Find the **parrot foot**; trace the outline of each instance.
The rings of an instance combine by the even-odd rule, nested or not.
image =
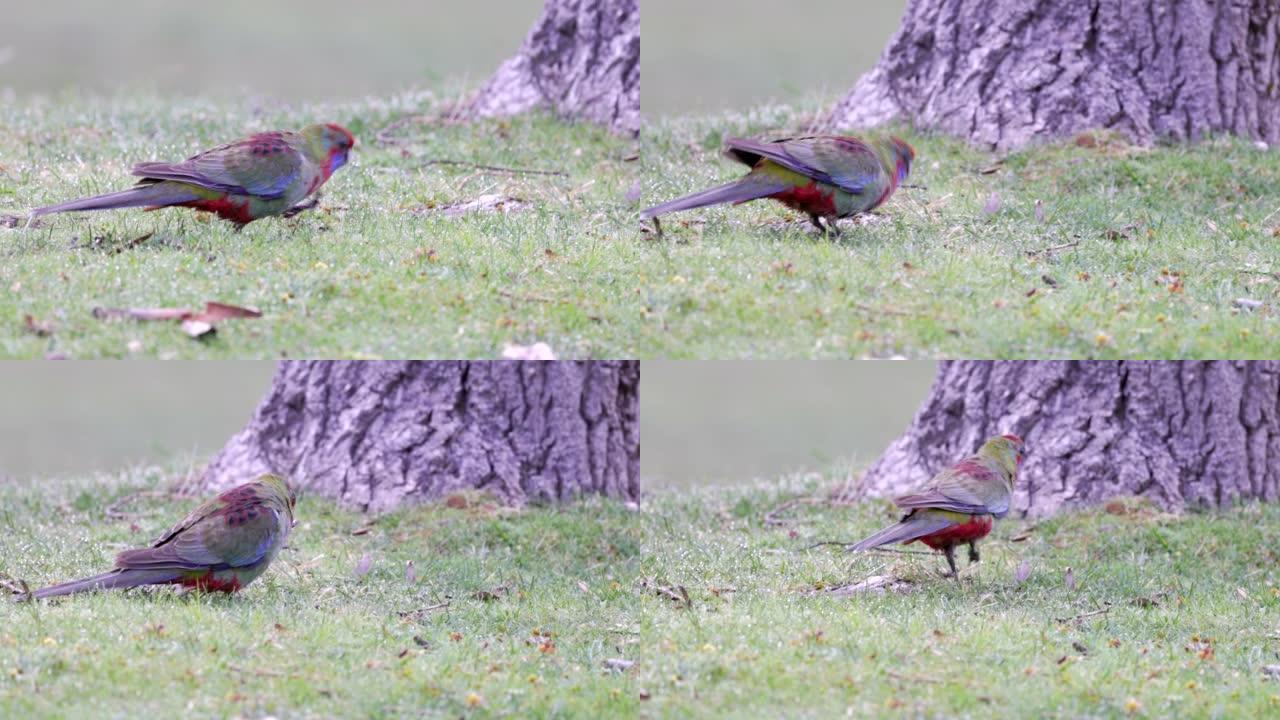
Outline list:
[[[954,555],[954,546],[949,545],[944,548],[945,556],[949,566],[950,570],[949,576],[956,580],[958,583],[959,579],[958,572]]]
[[[836,223],[834,218],[829,219],[824,225],[820,216],[816,215],[810,215],[809,218],[811,223],[821,232],[831,237],[841,237],[841,232]]]
[[[980,561],[980,557],[975,542],[971,541],[968,543],[969,547],[969,560],[971,563]]]
[[[294,205],[283,212],[282,217],[287,218],[291,218],[296,216],[301,213],[314,208],[319,205],[320,196],[318,195],[311,199]]]

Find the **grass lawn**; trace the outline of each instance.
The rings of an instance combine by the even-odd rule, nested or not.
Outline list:
[[[1135,148],[1108,136],[1039,146],[998,159],[959,142],[899,129],[918,151],[910,181],[927,189],[901,189],[865,227],[845,221],[842,238],[818,237],[805,218],[771,201],[668,215],[663,250],[670,275],[649,305],[671,330],[659,352],[687,356],[1156,357],[1271,357],[1280,339],[1280,164],[1275,151],[1261,151],[1245,140],[1219,139],[1188,147]],[[723,136],[777,137],[801,134],[822,107],[818,102],[798,107],[762,107],[748,113],[657,120],[643,133],[645,200],[657,202],[711,186],[742,175],[742,166],[719,156]]]
[[[236,233],[230,224],[178,208],[149,214],[138,210],[52,216],[38,230],[0,229],[0,356],[316,357],[494,357],[509,343],[548,342],[561,356],[628,356],[639,352],[630,282],[640,257],[651,251],[626,221],[635,204],[624,199],[637,175],[636,144],[589,125],[567,125],[541,115],[465,126],[430,120],[444,105],[426,93],[395,97],[344,104],[255,107],[127,96],[107,100],[68,96],[55,100],[6,103],[0,108],[0,215],[17,215],[50,202],[127,187],[133,162],[180,158],[255,130],[298,127],[319,120],[343,123],[358,136],[353,163],[337,172],[324,188],[323,208],[289,220],[263,219]],[[226,322],[211,341],[191,341],[173,324],[97,320],[93,307],[199,307],[211,300],[259,308],[263,318]],[[521,212],[478,212],[450,218],[444,208],[486,196],[507,196],[524,201]],[[513,173],[430,163],[436,159],[563,173],[559,175]],[[427,118],[389,133],[392,143],[374,137],[396,119],[418,114]],[[26,314],[49,333],[25,329]]]
[[[782,499],[819,490],[834,479],[811,476],[755,486],[654,493],[639,513],[596,502],[562,510],[501,511],[479,500],[402,510],[372,523],[315,498],[303,498],[291,546],[263,578],[235,597],[178,595],[166,589],[85,595],[32,605],[0,604],[0,717],[53,713],[70,716],[453,716],[796,717],[869,716],[888,710],[912,716],[1175,716],[1262,717],[1280,708],[1280,685],[1263,679],[1280,650],[1280,508],[1259,506],[1174,518],[1133,502],[1039,522],[1003,521],[960,583],[938,577],[941,557],[873,554],[852,557],[830,548],[802,549],[816,539],[852,539],[892,519],[886,504],[844,507],[800,506],[769,527],[762,517]],[[38,584],[101,570],[116,550],[144,542],[180,516],[194,501],[162,496],[122,497],[160,485],[161,470],[143,470],[122,477],[0,486],[0,572]],[[877,574],[909,579],[907,591],[839,597],[807,594]],[[636,663],[619,673],[603,668],[608,658]],[[372,563],[363,578],[354,572],[366,553]],[[416,583],[404,576],[408,560],[415,561]],[[1029,574],[1020,584],[1014,574],[1025,561]]]
[[[836,481],[807,478],[785,484],[660,495],[647,508],[652,530],[644,563],[657,585],[685,587],[693,606],[654,596],[643,607],[640,684],[652,693],[645,710],[654,716],[719,715],[732,708],[740,717],[873,717],[889,712],[910,717],[1262,717],[1280,710],[1280,682],[1266,682],[1262,667],[1280,662],[1280,508],[1254,505],[1230,512],[1176,518],[1134,503],[1035,522],[1002,521],[982,546],[982,563],[962,568],[960,583],[938,576],[946,566],[941,555],[847,554],[836,548],[801,549],[818,540],[856,540],[897,519],[887,502],[854,507],[803,506],[783,516],[783,526],[765,527],[762,516],[785,498],[812,492]],[[891,575],[912,581],[905,592],[867,593],[846,597],[807,595],[875,575]],[[1030,573],[1020,585],[1014,577],[1024,561]],[[1076,587],[1065,582],[1071,567]]]
[[[406,115],[438,116],[444,102],[426,93],[327,105],[231,104],[130,95],[102,98],[69,95],[0,105],[0,215],[21,216],[34,206],[128,186],[128,168],[139,160],[179,158],[255,130],[330,120],[348,124],[359,136],[355,161],[326,184],[323,209],[291,220],[263,219],[237,235],[230,226],[181,209],[52,216],[39,229],[0,228],[0,356],[325,357],[494,357],[507,345],[545,341],[562,357],[940,357],[1248,357],[1272,355],[1279,342],[1280,162],[1246,142],[1222,138],[1189,147],[1132,148],[1113,137],[1043,146],[998,159],[951,140],[903,131],[919,151],[913,182],[927,189],[903,189],[867,224],[846,223],[842,238],[818,237],[801,217],[770,201],[672,215],[663,241],[640,228],[639,206],[737,177],[741,170],[717,155],[724,134],[779,135],[803,127],[819,102],[734,114],[651,120],[639,143],[540,116],[457,126],[438,121],[403,125],[388,143],[376,140],[377,132]],[[211,300],[259,308],[263,318],[226,322],[212,340],[190,341],[174,324],[95,320],[93,307],[200,307]],[[447,216],[444,208],[494,194],[522,199],[522,211]],[[436,159],[567,173],[549,176],[428,163]]]
[[[643,524],[618,505],[590,503],[562,511],[540,510],[513,514],[478,501],[459,509],[439,505],[400,511],[367,526],[365,518],[314,498],[302,498],[297,509],[299,522],[287,548],[263,577],[237,595],[179,595],[168,588],[73,596],[60,602],[0,603],[0,717],[396,717],[498,715],[605,717],[636,714],[640,701],[636,675],[607,670],[604,660],[634,657],[640,642],[635,579],[640,571]],[[145,471],[120,479],[98,478],[38,485],[0,484],[1,572],[39,584],[103,571],[117,550],[146,543],[198,503],[193,499],[140,497],[117,508],[136,515],[116,520],[106,514],[112,503],[159,484],[160,471]],[[366,552],[372,564],[362,578],[355,572]],[[406,579],[406,562],[413,561],[417,581]]]

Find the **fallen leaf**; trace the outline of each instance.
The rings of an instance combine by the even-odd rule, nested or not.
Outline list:
[[[549,345],[543,342],[537,342],[532,345],[526,346],[515,344],[508,344],[504,346],[502,353],[503,359],[520,360],[556,360],[555,354]]]
[[[1068,590],[1074,591],[1076,587],[1076,579],[1072,568],[1068,567],[1065,571],[1064,579],[1065,585]]]
[[[411,584],[416,583],[417,579],[416,571],[413,560],[406,561],[405,576],[406,581]]]
[[[52,335],[54,331],[54,324],[50,321],[38,321],[30,314],[25,314],[23,322],[23,330],[38,337],[47,337]]]
[[[365,551],[353,569],[353,574],[356,579],[361,579],[367,575],[371,568],[373,561],[371,554]]]
[[[985,203],[981,211],[984,216],[991,216],[997,213],[1000,209],[1002,205],[1001,197],[997,191],[993,191]]]
[[[1024,583],[1031,573],[1031,565],[1030,560],[1024,558],[1019,565],[1015,573],[1014,580],[1015,587]]]
[[[520,212],[529,208],[531,204],[520,198],[495,193],[481,195],[473,199],[449,204],[430,209],[434,212],[438,212],[449,218],[456,218],[475,213],[494,213],[501,212],[505,214]]]
[[[193,338],[199,338],[208,334],[215,332],[215,328],[213,324],[206,321],[189,318],[181,321],[181,328],[185,334]]]
[[[217,323],[230,319],[258,318],[263,315],[256,308],[244,307],[209,301],[202,312],[183,308],[117,308],[95,307],[91,313],[93,317],[100,320],[131,319],[142,321],[179,321],[183,332],[194,338],[202,337],[216,331]]]
[[[1042,201],[1037,198],[1034,208],[1034,218],[1037,223],[1042,224],[1045,222],[1045,213]]]

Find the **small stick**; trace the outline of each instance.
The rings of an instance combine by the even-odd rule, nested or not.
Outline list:
[[[787,510],[798,505],[807,504],[814,504],[826,502],[825,498],[818,498],[806,496],[804,497],[793,498],[783,502],[765,513],[763,519],[764,524],[770,526],[778,526],[783,524],[783,521],[777,518],[778,515]]]
[[[478,170],[514,174],[527,174],[568,177],[569,173],[561,170],[547,170],[511,167],[482,164],[466,161],[447,159],[430,159],[423,161],[422,166],[435,165],[445,165],[466,167]]]
[[[679,586],[672,588],[659,585],[655,587],[655,591],[660,595],[664,596],[676,602],[681,605],[686,609],[692,608],[692,603],[687,591],[684,586]]]
[[[1069,622],[1078,623],[1083,620],[1092,617],[1109,613],[1111,608],[1109,606],[1104,608],[1090,612],[1080,614],[1072,618],[1055,618],[1056,622],[1064,623]]]
[[[1033,251],[1024,251],[1030,257],[1043,254],[1050,254],[1061,250],[1070,249],[1079,246],[1079,240],[1070,242]]]
[[[879,547],[870,549],[864,552],[874,552],[883,553],[902,554],[933,555],[934,553],[930,551],[913,550]],[[817,547],[829,545],[839,545],[846,549],[848,549],[857,544],[856,542],[840,541],[823,541],[807,546],[801,549],[806,551]]]
[[[159,491],[145,490],[132,493],[121,498],[112,503],[105,509],[104,514],[108,517],[119,520],[132,519],[139,517],[140,513],[131,513],[120,510],[120,506],[128,504],[141,497],[171,497],[173,493],[166,491]]]

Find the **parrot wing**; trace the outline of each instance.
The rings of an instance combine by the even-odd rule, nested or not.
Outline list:
[[[917,512],[911,514],[898,523],[883,529],[869,537],[853,545],[850,549],[854,551],[862,551],[888,544],[908,541],[934,533],[956,524],[955,520],[943,516],[939,514]]]
[[[301,177],[303,166],[302,156],[289,141],[290,132],[263,133],[198,154],[180,163],[151,162],[136,164],[131,174],[152,180],[171,180],[189,183],[217,191],[231,194],[256,196],[265,199],[274,199],[283,196],[291,184]]]
[[[769,142],[738,138],[730,138],[726,140],[730,156],[753,167],[762,157],[814,180],[835,186],[851,194],[859,195],[879,182],[884,173],[883,167],[874,151],[859,139],[840,137],[801,137]]]
[[[195,570],[245,567],[262,561],[280,539],[284,529],[278,511],[267,505],[258,505],[253,516],[235,525],[230,524],[230,510],[206,515],[194,523],[170,535],[153,547],[122,552],[117,558],[116,567],[128,569],[148,569],[175,568]]]
[[[1002,518],[1009,512],[1010,498],[1003,480],[998,472],[987,465],[981,458],[971,456],[938,474],[927,486],[916,492],[895,498],[895,503],[901,507],[911,509],[935,508],[970,514],[989,514]]]

